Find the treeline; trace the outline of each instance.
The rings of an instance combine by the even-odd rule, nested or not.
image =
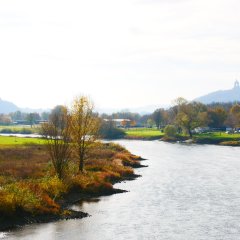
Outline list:
[[[32,125],[39,123],[41,121],[48,121],[50,113],[51,112],[42,112],[41,114],[36,112],[27,113],[25,112],[18,111],[8,114],[0,114],[0,124],[3,125],[10,125],[16,123],[23,124],[23,123],[27,124]]]
[[[191,136],[194,128],[201,127],[207,127],[213,129],[224,130],[228,128],[236,129],[240,127],[240,102],[224,103],[214,103],[206,105],[199,102],[190,102],[183,98],[179,98],[174,101],[173,106],[167,109],[160,108],[149,114],[142,114],[125,111],[109,114],[105,114],[98,115],[101,120],[100,135],[105,138],[120,138],[124,136],[124,132],[120,128],[138,127],[142,127],[163,129],[167,126],[174,126],[174,127],[178,133],[185,132]],[[10,125],[14,123],[23,123],[31,125],[36,124],[42,121],[49,121],[50,112],[36,113],[25,113],[19,111],[6,115],[0,113],[0,125]],[[117,124],[116,120],[122,121]],[[55,108],[61,107],[59,105]]]
[[[155,127],[159,129],[163,129],[167,126],[173,133],[173,128],[175,133],[187,133],[191,137],[194,129],[198,127],[202,127],[209,128],[213,130],[225,130],[228,128],[236,129],[240,127],[240,103],[236,102],[234,103],[214,103],[206,105],[199,102],[190,102],[183,98],[177,98],[174,102],[173,106],[167,109],[160,108],[155,110],[152,114],[141,115],[137,113],[126,112],[122,112],[114,113],[109,115],[105,114],[101,114],[102,118],[109,119],[128,119],[135,122],[135,127],[146,127],[150,128]]]

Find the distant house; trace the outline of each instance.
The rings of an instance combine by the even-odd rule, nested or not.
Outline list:
[[[132,121],[129,119],[104,119],[104,121],[108,121],[106,122],[110,121],[114,122],[116,127],[128,127],[130,126]]]
[[[208,127],[198,127],[194,129],[194,132],[197,133],[204,133],[209,131],[211,129]]]

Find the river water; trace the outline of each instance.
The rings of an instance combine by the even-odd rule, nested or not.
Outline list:
[[[131,141],[123,140],[118,142],[127,147],[131,152],[148,159],[143,163],[150,166],[135,171],[143,177],[124,183],[116,184],[115,187],[128,190],[129,192],[106,197],[102,197],[91,202],[86,202],[73,206],[73,208],[90,213],[91,217],[79,220],[62,221],[54,223],[30,225],[8,233],[0,233],[0,239],[22,239],[47,240],[54,239],[109,240],[115,239],[120,240],[141,239],[200,240],[231,240],[240,239],[240,148],[208,145],[191,145],[173,144],[156,141]]]

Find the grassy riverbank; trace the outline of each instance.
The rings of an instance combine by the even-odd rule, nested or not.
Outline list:
[[[122,192],[113,188],[113,183],[127,179],[132,179],[136,177],[132,167],[140,167],[140,157],[133,155],[121,146],[111,143],[104,144],[100,143],[96,145],[86,161],[85,168],[86,171],[82,174],[77,174],[77,162],[72,162],[68,167],[64,181],[59,180],[55,175],[53,168],[48,156],[46,148],[42,140],[36,139],[27,139],[17,138],[16,141],[11,137],[0,137],[0,230],[2,230],[32,222],[45,222],[54,221],[59,219],[80,218],[88,216],[87,214],[73,211],[68,209],[68,205],[85,198]]]
[[[153,128],[137,128],[135,129],[129,129],[125,130],[126,136],[126,138],[131,139],[137,139],[150,140],[159,139],[163,137],[164,135],[165,134],[157,129]]]
[[[211,133],[194,134],[193,137],[193,142],[201,144],[217,144],[235,146],[240,146],[240,134],[228,134],[224,132],[209,132]],[[149,140],[154,140],[161,139],[165,141],[172,141],[170,142],[183,141],[187,140],[190,138],[188,136],[183,134],[179,135],[174,138],[170,138],[164,137],[164,133],[157,129],[154,129],[143,128],[139,129],[133,129],[125,130],[126,134],[126,138],[130,139]]]
[[[240,144],[240,134],[228,134],[224,132],[209,132],[211,133],[206,133],[193,135],[193,138],[196,143],[211,144],[229,145],[232,146],[239,146]]]

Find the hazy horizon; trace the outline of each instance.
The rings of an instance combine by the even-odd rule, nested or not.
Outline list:
[[[1,81],[0,98],[13,102],[20,107],[39,108],[51,108],[58,104],[68,104],[76,95],[83,94],[91,97],[98,108],[122,109],[161,104],[166,105],[180,95],[190,100],[213,91],[232,88],[236,78],[240,79],[239,70],[239,62],[240,48],[239,44],[240,32],[239,26],[240,20],[238,13],[240,2],[235,0],[209,1],[177,0],[124,0],[120,2],[111,0],[71,1],[44,1],[39,2],[28,0],[19,1],[15,0],[2,0],[0,4],[0,30],[1,34],[0,43],[0,75]]]

